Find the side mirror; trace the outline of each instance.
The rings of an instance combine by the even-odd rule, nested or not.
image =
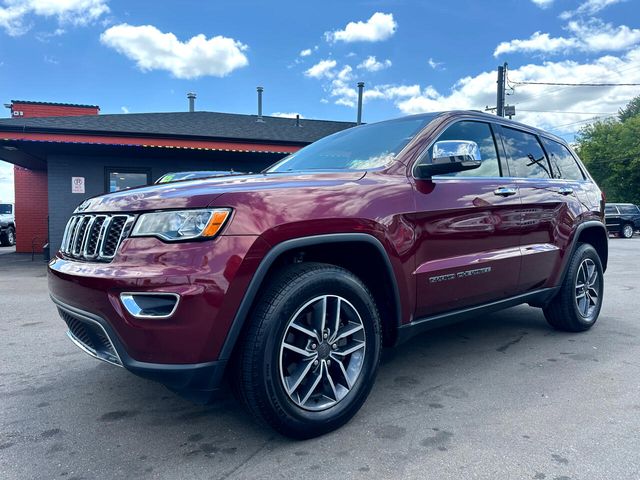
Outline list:
[[[420,161],[416,166],[416,178],[428,179],[435,175],[440,175],[478,168],[481,164],[481,157],[479,148],[476,142],[463,140],[445,140],[438,141],[433,145],[431,163],[423,163]]]

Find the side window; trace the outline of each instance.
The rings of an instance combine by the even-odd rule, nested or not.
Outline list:
[[[554,141],[542,137],[543,144],[549,155],[549,158],[555,178],[559,178],[569,180],[584,180],[584,176],[575,159],[567,148],[563,145]]]
[[[605,214],[608,214],[613,215],[618,214],[618,212],[615,206],[611,205],[606,205],[605,208]]]
[[[488,123],[472,121],[462,121],[448,127],[438,138],[437,141],[444,140],[461,140],[474,141],[479,147],[481,158],[481,166],[475,169],[448,174],[443,176],[472,177],[500,177],[500,171],[494,138],[490,127]],[[430,148],[429,157],[431,158],[432,151]]]
[[[522,131],[506,127],[502,127],[502,131],[503,141],[511,176],[515,177],[532,178],[551,178],[549,167],[545,154],[536,136]]]
[[[636,206],[634,205],[621,205],[618,207],[621,214],[625,214],[630,215],[638,214],[638,210]]]

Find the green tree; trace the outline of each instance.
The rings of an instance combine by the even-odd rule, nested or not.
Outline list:
[[[627,202],[640,204],[640,96],[633,99],[625,108],[620,110],[619,119],[612,119],[604,121],[598,121],[583,128],[577,136],[577,150],[592,176],[604,191],[609,202]]]
[[[640,96],[637,96],[623,108],[619,110],[618,115],[619,119],[623,122],[630,118],[634,117],[640,114]]]

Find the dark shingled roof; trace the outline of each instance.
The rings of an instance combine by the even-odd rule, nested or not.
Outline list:
[[[259,122],[256,115],[248,115],[201,111],[191,112],[112,114],[80,116],[0,119],[0,131],[10,131],[79,134],[77,133],[111,136],[170,137],[218,139],[303,144],[311,143],[328,135],[357,125],[351,122],[300,119],[300,126],[296,126],[296,119],[264,116],[264,122]]]

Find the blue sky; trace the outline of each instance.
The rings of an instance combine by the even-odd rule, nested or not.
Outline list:
[[[636,0],[545,0],[353,1],[219,1],[213,2],[179,1],[63,0],[0,0],[0,90],[3,104],[13,99],[98,104],[102,113],[181,111],[187,108],[186,92],[197,92],[196,109],[255,114],[257,85],[264,86],[264,114],[299,114],[307,118],[355,120],[355,84],[365,81],[364,121],[370,122],[411,113],[456,108],[482,108],[495,103],[495,69],[501,62],[509,62],[511,81],[607,82],[640,83],[640,2]],[[570,138],[586,121],[612,114],[640,91],[639,87],[569,88],[516,85],[507,101],[518,108],[516,119],[545,128]],[[0,200],[12,196],[9,167],[0,165]]]

